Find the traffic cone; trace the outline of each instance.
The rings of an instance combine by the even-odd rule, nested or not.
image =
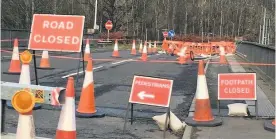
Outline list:
[[[86,39],[86,43],[84,57],[84,61],[86,61],[86,62],[91,58],[90,51],[90,46],[89,39]]]
[[[154,42],[153,53],[157,53],[157,45],[155,40]]]
[[[42,52],[42,57],[40,61],[40,67],[36,67],[39,69],[54,69],[50,67],[49,56],[48,51],[43,50],[45,51]]]
[[[145,42],[142,55],[140,58],[142,61],[147,61],[147,42]]]
[[[179,60],[178,63],[181,64],[181,65],[186,63],[186,56],[185,55],[186,51],[186,47],[184,47],[180,49],[179,57],[178,60]]]
[[[143,46],[142,41],[140,42],[139,53],[142,53],[143,49]]]
[[[76,116],[82,118],[88,118],[99,117],[103,117],[106,115],[100,111],[96,109],[95,99],[94,92],[94,86],[93,73],[93,69],[92,60],[91,58],[88,62],[85,74],[84,83],[83,81],[83,86],[80,99],[78,106],[78,108],[76,111]]]
[[[271,120],[266,120],[264,123],[264,129],[268,131],[275,132],[275,119]]]
[[[14,41],[14,45],[13,49],[12,58],[10,64],[10,68],[9,66],[8,72],[2,72],[5,74],[12,74],[19,75],[21,72],[21,67],[19,57],[18,41],[18,39],[15,39]]]
[[[219,118],[213,117],[212,110],[210,104],[210,103],[207,84],[205,75],[204,70],[204,61],[202,60],[199,61],[198,70],[197,85],[195,105],[195,110],[194,115],[193,117],[189,117],[185,119],[186,124],[190,125],[191,126],[201,126],[212,127],[222,125],[222,120]]]
[[[135,40],[133,40],[132,50],[131,51],[131,55],[136,55],[136,49],[135,44]]]
[[[58,126],[56,131],[56,135],[55,139],[76,139],[76,128],[75,109],[75,96],[74,79],[73,77],[69,77],[68,79],[65,96],[65,102],[63,106],[60,114]]]
[[[113,57],[119,57],[118,44],[118,40],[116,38],[115,42],[114,49],[112,56]]]
[[[148,54],[152,54],[152,47],[151,44],[152,46],[151,41],[149,41]]]
[[[29,65],[32,59],[32,54],[27,50],[20,54],[22,65],[22,69],[19,80],[19,84],[31,85],[30,74],[30,67]],[[11,103],[11,101],[7,101],[6,106],[7,104],[7,108],[12,109],[14,109]],[[34,110],[39,109],[41,108],[41,104],[35,104],[34,108],[33,108]]]
[[[223,46],[221,46],[219,47],[220,51],[220,64],[226,64],[227,63],[226,60],[225,54],[225,50]]]
[[[32,112],[32,110],[35,104],[35,98],[32,93],[26,90],[18,90],[20,91],[16,92],[12,99],[12,104],[15,109],[19,114],[18,122],[17,127],[16,135],[16,139],[35,139],[35,127]]]

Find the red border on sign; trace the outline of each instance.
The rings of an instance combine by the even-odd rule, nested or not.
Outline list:
[[[152,77],[140,76],[135,75],[133,79],[133,81],[130,95],[129,100],[130,103],[134,103],[148,105],[154,106],[165,107],[169,107],[170,103],[172,90],[173,86],[173,80],[172,80],[157,78]],[[132,101],[131,99],[133,94],[133,88],[134,82],[137,77],[140,77],[152,79],[165,80],[171,82],[172,86],[169,93],[169,96],[167,105],[160,105],[148,103],[144,103],[136,101]]]
[[[256,84],[257,85],[256,81],[257,83],[256,78],[256,73],[222,73],[220,74],[218,74],[218,91],[217,96],[218,94],[218,100],[257,100],[257,92],[256,94],[257,90],[257,88]],[[255,83],[254,87],[255,86],[255,91],[254,93],[255,97],[253,98],[220,98],[220,91],[219,93],[220,89],[220,83],[219,85],[220,77],[222,75],[226,75],[224,74],[233,75],[248,74],[252,74],[254,77]]]
[[[75,15],[63,15],[47,14],[33,14],[32,24],[31,27],[31,31],[29,37],[28,49],[31,50],[40,50],[44,51],[42,50],[51,51],[66,52],[81,52],[81,50],[83,39],[83,32],[84,28],[85,16]],[[81,36],[80,38],[80,42],[81,40],[80,46],[78,51],[63,50],[51,49],[45,49],[41,48],[35,49],[37,48],[32,48],[30,49],[31,36],[33,31],[33,27],[34,23],[33,25],[35,18],[35,16],[55,16],[66,17],[70,16],[71,17],[82,17],[83,23],[81,29],[82,27],[82,31],[80,35]]]

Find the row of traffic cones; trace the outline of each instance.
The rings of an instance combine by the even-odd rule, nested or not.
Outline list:
[[[18,39],[16,39],[14,40],[13,51],[12,56],[9,68],[7,72],[2,72],[5,74],[10,74],[19,75],[21,72],[21,64],[19,58],[20,53],[19,52],[18,43]],[[51,68],[49,60],[49,56],[48,51],[45,51],[45,49],[42,53],[42,57],[40,61],[40,66],[37,68],[42,69],[54,69],[52,68]]]
[[[13,50],[12,57],[9,68],[7,72],[2,72],[5,74],[15,74],[19,75],[21,72],[21,67],[20,63],[19,56],[18,39],[15,39],[14,41],[14,45]],[[53,69],[50,64],[49,54],[48,51],[43,50],[42,55],[40,62],[40,66],[36,68],[41,69],[49,69],[49,70]],[[90,49],[90,44],[88,39],[87,38],[86,43],[84,55],[84,61],[86,61],[86,62],[91,58]],[[113,52],[112,57],[120,57],[118,45],[118,41],[116,39]],[[149,42],[148,51],[147,53],[149,54],[156,53],[157,51],[156,41],[154,41],[154,46],[155,47],[151,48],[151,42]],[[131,51],[131,55],[136,55],[136,42],[134,39],[133,42]],[[142,43],[140,43],[139,53],[144,53],[142,52],[143,46],[142,48]]]

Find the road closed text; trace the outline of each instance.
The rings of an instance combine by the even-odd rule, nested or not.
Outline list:
[[[66,44],[70,45],[72,44],[76,44],[80,43],[80,38],[77,36],[61,36],[55,35],[54,33],[50,35],[36,34],[34,36],[34,40],[36,43],[40,43],[57,44]],[[68,32],[74,29],[74,23],[70,21],[65,22],[61,21],[62,22],[54,21],[49,21],[45,20],[44,22],[43,20],[42,28],[44,29],[59,30],[67,30]]]
[[[60,51],[76,52],[80,52],[83,37],[84,17],[85,16],[77,16],[57,15],[56,15],[34,14],[31,33],[29,43],[29,49],[38,50]]]
[[[218,83],[218,99],[233,99],[233,100],[237,99],[237,100],[241,99],[254,100],[256,97],[256,78],[255,73],[225,73],[223,74],[219,74]]]

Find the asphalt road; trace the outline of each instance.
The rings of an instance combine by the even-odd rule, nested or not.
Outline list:
[[[123,118],[125,115],[132,82],[134,75],[141,75],[173,79],[174,83],[173,87],[170,107],[172,112],[182,121],[187,117],[194,94],[196,90],[197,70],[197,64],[191,62],[185,65],[179,65],[175,63],[167,63],[161,62],[157,63],[139,62],[127,61],[113,64],[117,61],[94,61],[94,68],[101,67],[94,71],[96,107],[107,115],[105,118],[93,119],[85,119],[77,118],[77,134],[78,138],[162,138],[162,133],[154,122],[151,117],[155,115],[164,114],[167,109],[143,105],[134,104],[134,113],[135,121],[133,125],[128,124],[127,134],[122,136]],[[52,70],[38,70],[39,85],[56,86],[66,87],[67,79],[62,77],[77,71],[78,64],[78,60],[51,58],[51,65],[56,69]],[[36,136],[48,137],[50,138],[54,136],[59,118],[60,108],[54,108],[48,105],[43,105],[42,109],[34,111],[34,115],[36,131]],[[7,132],[15,133],[17,124],[18,116],[14,110],[7,109],[5,126]],[[76,108],[78,103],[84,77],[82,73],[78,76],[74,76],[75,81],[78,78],[78,82],[75,83],[76,95]],[[94,59],[111,59],[112,52],[102,52],[100,53],[93,53],[92,55]],[[18,82],[19,78],[19,75],[8,75],[2,74],[2,81]],[[158,55],[151,55],[149,59],[162,60],[175,60],[175,58],[164,54]],[[129,51],[120,51],[121,59],[135,59],[138,57],[131,56]],[[7,70],[9,65],[9,61],[2,61],[2,72]],[[181,135],[167,132],[167,138],[181,138]],[[35,84],[34,70],[31,67],[31,75],[32,83]],[[66,56],[78,57],[78,54],[71,54]],[[37,60],[39,64],[39,57]],[[0,53],[6,55],[6,53]]]

